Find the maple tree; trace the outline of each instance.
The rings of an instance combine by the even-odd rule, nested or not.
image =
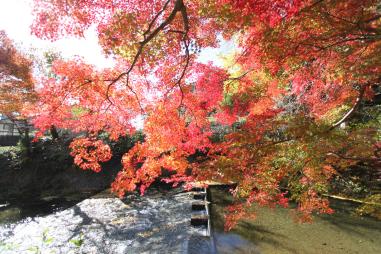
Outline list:
[[[337,128],[352,118],[365,100],[371,101],[380,83],[380,17],[379,2],[374,0],[278,0],[207,0],[119,1],[97,0],[47,1],[35,0],[33,33],[41,38],[54,40],[67,35],[82,36],[87,28],[95,27],[105,53],[115,58],[115,68],[99,70],[78,58],[68,61],[56,60],[51,67],[57,78],[42,78],[38,106],[33,110],[34,122],[41,135],[52,126],[88,134],[89,138],[76,139],[71,146],[76,164],[85,169],[100,170],[100,163],[111,157],[109,148],[95,139],[99,133],[107,133],[112,140],[134,132],[132,121],[140,116],[144,117],[145,142],[138,143],[123,156],[121,170],[111,188],[121,196],[139,187],[142,194],[161,174],[163,168],[174,173],[164,181],[171,182],[212,180],[238,183],[234,193],[240,202],[230,208],[231,214],[226,227],[231,228],[239,218],[246,216],[252,203],[270,206],[277,204],[287,206],[289,197],[298,203],[297,213],[307,222],[313,212],[331,213],[327,199],[321,196],[329,189],[329,179],[339,171],[359,161],[379,162],[379,153],[373,153],[379,139],[378,119],[354,127]],[[237,49],[223,67],[198,62],[197,57],[203,48],[219,46],[220,36],[235,43]],[[212,142],[213,136],[225,129],[221,142]],[[196,154],[204,154],[191,161],[189,157]]]
[[[8,37],[4,31],[0,31],[0,109],[0,114],[5,116],[14,123],[18,131],[23,137],[23,141],[28,142],[29,127],[25,117],[22,113],[23,108],[35,102],[37,98],[34,88],[34,82],[32,73],[33,69],[32,61],[26,55],[16,48],[12,40],[8,38]]]

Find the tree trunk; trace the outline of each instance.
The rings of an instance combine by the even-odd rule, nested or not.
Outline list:
[[[21,137],[21,141],[22,145],[25,150],[25,153],[28,158],[31,154],[31,145],[29,133],[29,127],[26,126]]]
[[[53,140],[57,140],[59,137],[58,131],[57,130],[55,126],[53,125],[51,125],[50,129],[50,133],[52,137]]]

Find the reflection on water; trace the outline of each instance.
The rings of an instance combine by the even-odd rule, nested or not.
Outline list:
[[[310,224],[299,224],[295,223],[289,209],[277,208],[278,209],[257,208],[257,220],[244,220],[233,230],[229,232],[223,232],[223,226],[224,222],[223,215],[223,208],[231,201],[231,197],[226,190],[215,188],[210,188],[212,201],[211,211],[215,241],[218,253],[251,253],[255,254],[260,253],[267,254],[280,253],[321,254],[325,253],[336,254],[353,254],[351,253],[377,254],[381,253],[381,222],[370,218],[364,218],[353,216],[348,212],[351,207],[346,203],[334,203],[333,206],[336,210],[335,215],[320,215],[315,217],[314,223]]]

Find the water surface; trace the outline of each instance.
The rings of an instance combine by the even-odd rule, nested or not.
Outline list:
[[[298,254],[353,254],[357,253],[362,254],[381,254],[381,222],[371,218],[358,217],[350,214],[353,206],[344,202],[336,203],[332,204],[336,211],[335,215],[325,215],[315,216],[315,221],[311,224],[296,224],[289,209],[278,208],[274,209],[262,208],[257,208],[257,220],[244,220],[233,230],[229,232],[223,232],[223,225],[224,224],[223,213],[224,207],[232,200],[227,191],[216,188],[211,188],[211,193],[212,203],[211,207],[214,237],[215,242],[218,253],[240,253],[285,254],[289,253]]]

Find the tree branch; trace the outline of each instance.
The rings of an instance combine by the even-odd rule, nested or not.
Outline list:
[[[367,157],[369,158],[363,157],[351,157],[340,155],[336,153],[332,152],[330,152],[325,155],[330,156],[332,156],[340,159],[349,160],[359,161],[368,162],[381,162],[381,158],[377,158]]]
[[[189,29],[188,19],[185,6],[182,0],[176,0],[175,4],[173,9],[167,18],[155,29],[150,33],[149,33],[152,27],[156,20],[160,15],[166,8],[170,1],[167,1],[162,9],[154,18],[150,23],[148,29],[144,33],[144,40],[139,43],[139,47],[130,66],[127,71],[122,73],[116,78],[112,80],[107,80],[112,82],[108,86],[106,95],[109,101],[110,101],[109,97],[109,93],[110,87],[118,81],[123,77],[126,76],[126,85],[131,91],[135,96],[138,102],[141,109],[142,113],[144,113],[144,109],[143,109],[138,96],[136,92],[132,88],[129,84],[129,76],[143,51],[143,49],[147,43],[148,43],[161,31],[174,20],[176,15],[179,10],[182,14],[184,22],[184,26],[186,31],[184,37],[186,36]],[[181,79],[185,74],[185,70],[183,75],[182,73]]]
[[[190,61],[189,40],[188,42],[189,24],[189,19],[187,13],[186,7],[183,2],[183,0],[178,0],[177,2],[179,6],[183,21],[184,31],[173,30],[169,30],[169,32],[173,32],[183,34],[183,38],[182,40],[184,44],[185,52],[185,58],[186,58],[184,67],[180,76],[174,85],[166,92],[164,96],[167,96],[170,91],[171,91],[177,86],[179,87],[181,94],[181,99],[179,107],[182,106],[183,102],[184,93],[182,88],[181,86],[181,82],[185,75],[187,69],[188,69]]]
[[[331,130],[339,126],[344,122],[350,118],[355,112],[359,106],[361,102],[365,92],[366,88],[369,85],[365,85],[361,87],[358,97],[357,97],[355,102],[351,109],[343,116],[340,120],[333,124],[329,130]]]
[[[158,12],[150,23],[147,29],[143,34],[144,38],[146,38],[146,35],[151,31],[152,27],[159,16],[164,12],[168,5],[170,1],[171,0],[167,0],[167,1],[164,5],[162,9]]]

